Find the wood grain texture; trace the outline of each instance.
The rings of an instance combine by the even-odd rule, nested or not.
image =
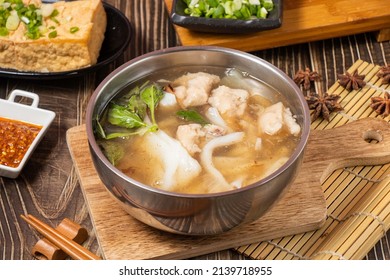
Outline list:
[[[33,91],[41,96],[39,107],[55,111],[57,116],[45,137],[32,156],[20,177],[14,180],[0,177],[0,259],[10,260],[33,259],[31,251],[34,245],[42,236],[31,230],[29,226],[19,218],[20,214],[30,213],[52,226],[57,226],[66,216],[87,228],[91,237],[83,245],[100,256],[100,249],[78,179],[65,140],[65,134],[68,129],[83,123],[85,110],[90,96],[97,85],[115,68],[136,56],[155,50],[178,45],[177,37],[164,6],[164,1],[136,0],[107,0],[106,2],[121,10],[130,19],[134,31],[132,43],[122,56],[113,63],[94,73],[89,73],[82,77],[63,80],[42,81],[44,80],[32,81],[21,78],[5,78],[0,75],[0,98],[7,98],[9,93],[14,89]],[[322,74],[322,79],[316,86],[316,90],[324,91],[337,80],[337,74],[346,71],[358,58],[377,65],[390,64],[390,42],[377,42],[374,33],[362,33],[343,37],[339,33],[331,39],[293,45],[287,47],[271,48],[260,51],[253,51],[254,55],[261,57],[291,76],[298,70],[308,66]],[[366,259],[390,259],[390,231],[367,254]],[[198,259],[246,259],[243,255],[231,250],[225,250],[196,257]]]
[[[328,210],[327,219],[321,228],[313,232],[280,238],[237,248],[238,252],[255,259],[280,260],[303,259],[363,259],[371,249],[383,236],[386,241],[386,231],[390,225],[390,185],[389,170],[390,164],[380,165],[361,165],[358,161],[356,166],[348,168],[336,169],[322,184]],[[341,112],[331,114],[329,121],[319,118],[311,124],[311,129],[320,130],[326,135],[328,129],[338,127],[358,119],[374,118],[383,119],[369,106],[370,98],[383,95],[383,91],[386,87],[376,75],[379,69],[378,65],[371,64],[358,59],[347,71],[351,73],[356,70],[365,77],[366,85],[359,90],[348,91],[337,82],[328,88],[328,93],[340,96],[339,102],[345,110]],[[377,134],[375,129],[367,129],[362,135],[370,139],[370,137],[380,139],[383,135]],[[336,148],[336,154],[340,144],[335,143],[331,146]],[[389,116],[382,121],[387,124]],[[349,143],[348,138],[341,145]]]
[[[297,185],[293,185],[269,213],[259,220],[232,230],[220,235],[204,237],[190,237],[171,234],[156,230],[141,223],[127,214],[109,194],[100,180],[93,165],[91,157],[88,153],[88,143],[85,129],[85,125],[72,128],[67,132],[67,142],[78,173],[80,177],[81,186],[84,192],[96,230],[97,236],[104,255],[106,259],[180,259],[194,257],[200,255],[272,238],[318,229],[324,222],[326,215],[326,207],[321,185],[319,180],[323,171],[319,169],[316,183],[311,180],[307,182],[308,178],[313,179],[305,168],[297,175],[303,179]],[[390,146],[387,152],[382,153],[390,158]]]
[[[252,223],[241,226],[223,234],[207,237],[190,237],[164,233],[142,224],[127,214],[114,200],[105,188],[94,169],[91,157],[88,153],[88,143],[86,135],[85,126],[77,126],[67,131],[67,142],[78,173],[80,177],[81,186],[84,192],[102,251],[106,259],[177,259],[188,258],[218,250],[227,249],[256,242],[314,230],[322,226],[327,214],[326,206],[321,184],[335,169],[358,165],[374,165],[390,162],[390,124],[382,120],[367,118],[340,127],[325,131],[312,131],[305,152],[303,162],[296,179],[285,195],[280,200],[264,217]],[[381,136],[382,140],[378,144],[367,143],[367,137],[371,132]]]
[[[383,29],[379,31],[378,32],[376,38],[378,42],[381,42],[390,40],[390,28],[386,28],[384,29]]]
[[[232,48],[247,51],[252,51],[283,46],[294,44],[319,40],[365,32],[386,29],[390,28],[390,9],[388,9],[388,2],[381,0],[362,1],[356,0],[340,0],[336,2],[324,0],[297,0],[295,1],[283,1],[283,9],[282,26],[276,29],[269,30],[248,34],[218,34],[194,32],[179,26],[175,26],[181,44],[185,46],[198,45],[214,45]],[[166,5],[168,10],[171,11],[173,0],[165,0]],[[382,33],[381,38],[382,41],[390,39],[387,33]]]

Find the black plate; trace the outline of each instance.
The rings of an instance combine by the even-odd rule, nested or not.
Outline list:
[[[181,26],[190,30],[211,33],[215,33],[238,34],[249,33],[272,29],[280,27],[282,23],[282,0],[274,0],[274,9],[271,11],[266,19],[241,20],[235,19],[218,19],[188,16],[183,12],[187,5],[181,0],[174,0],[172,6],[171,19],[174,24]]]
[[[91,66],[75,70],[59,72],[38,72],[16,71],[18,70],[0,68],[0,77],[31,79],[54,79],[75,77],[89,72],[98,70],[99,68],[112,62],[121,55],[130,43],[133,33],[131,24],[125,15],[120,11],[114,7],[104,2],[103,5],[107,15],[107,26],[103,43],[100,52],[97,63]]]

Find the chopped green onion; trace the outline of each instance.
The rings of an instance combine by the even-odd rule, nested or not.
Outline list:
[[[237,19],[246,20],[254,18],[266,18],[270,11],[274,10],[274,5],[273,0],[182,0],[186,5],[184,12],[185,14],[196,17],[218,18]]]
[[[60,24],[58,20],[56,19],[56,15],[57,16],[59,15],[59,11],[56,9],[55,8],[50,16],[50,19],[59,25]]]
[[[26,24],[28,25],[30,22],[29,18],[25,17],[27,16],[22,16],[20,19]]]
[[[240,11],[242,15],[242,19],[246,20],[250,19],[251,15],[250,9],[245,5],[243,5],[241,9],[240,10]]]
[[[58,24],[60,24],[58,20],[55,17],[59,15],[59,11],[55,9],[52,4],[41,4],[41,6],[37,6],[34,4],[26,4],[21,0],[0,0],[0,36],[6,36],[10,33],[8,32],[17,30],[21,22],[25,25],[26,29],[25,36],[30,39],[37,39],[43,36],[48,30],[44,23],[43,18],[50,17],[51,20]],[[48,34],[48,38],[55,38],[58,32],[54,32],[55,27],[53,27],[54,30]]]
[[[266,8],[263,7],[259,9],[258,12],[257,17],[260,18],[266,18],[268,13],[268,10],[267,12]]]
[[[77,33],[75,32],[79,31],[79,27],[75,26],[76,27],[71,27],[70,29],[70,33]]]
[[[16,13],[12,13],[8,18],[6,22],[6,26],[5,26],[8,30],[13,31],[17,29],[19,25],[20,21],[20,20],[17,14]]]
[[[223,16],[225,12],[225,10],[223,6],[221,5],[219,5],[214,11],[212,15],[212,18],[223,18]]]
[[[0,27],[0,36],[7,36],[9,33],[8,29],[4,27]]]
[[[54,5],[52,4],[42,4],[41,7],[41,13],[43,17],[47,17],[51,16],[54,10]]]
[[[48,36],[49,38],[53,38],[57,37],[57,31],[53,31],[49,33]]]
[[[272,10],[273,10],[274,6],[273,1],[271,0],[261,0],[261,4],[268,12]]]

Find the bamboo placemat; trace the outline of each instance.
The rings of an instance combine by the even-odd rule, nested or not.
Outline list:
[[[252,259],[287,259],[362,259],[386,233],[390,224],[390,164],[379,166],[357,166],[353,168],[347,168],[333,172],[322,185],[326,200],[328,212],[325,224],[318,230],[239,247],[234,249]],[[347,70],[350,74],[357,68],[359,74],[365,74],[366,86],[358,91],[354,90],[350,92],[341,87],[337,82],[328,89],[328,93],[341,95],[339,102],[343,106],[344,111],[332,114],[329,122],[320,118],[312,123],[311,128],[318,130],[333,128],[358,119],[369,117],[383,118],[375,113],[370,107],[370,98],[374,96],[383,96],[384,91],[390,91],[390,85],[381,85],[381,80],[376,75],[380,66],[370,64],[359,59]],[[388,122],[390,117],[385,118]]]

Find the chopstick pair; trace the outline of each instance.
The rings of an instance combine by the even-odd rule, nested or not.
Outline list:
[[[101,260],[101,258],[67,237],[58,231],[29,214],[27,216],[21,215],[21,218],[43,235],[51,242],[67,254],[73,259],[78,260]]]

